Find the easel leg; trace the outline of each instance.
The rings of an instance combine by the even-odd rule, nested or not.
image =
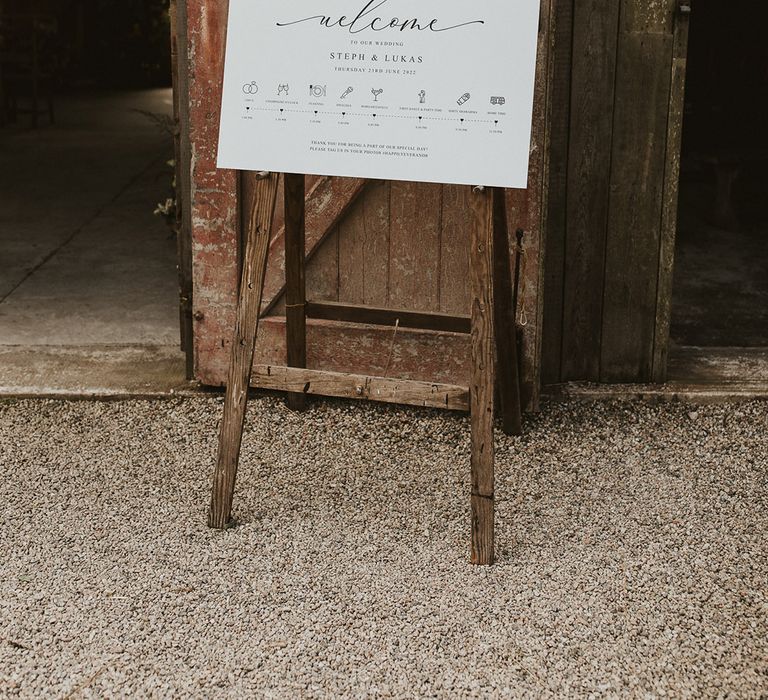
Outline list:
[[[518,354],[515,323],[516,310],[514,309],[509,241],[504,190],[498,189],[493,193],[494,207],[494,315],[496,354],[496,377],[503,430],[508,435],[522,435],[521,405]]]
[[[305,176],[301,174],[284,174],[285,231],[286,308],[287,365],[291,367],[306,368],[306,300],[305,277]],[[306,408],[306,398],[304,394],[290,393],[286,399],[287,405],[294,410],[302,410]]]
[[[494,209],[494,191],[489,188],[474,188],[471,198],[472,215],[470,271],[472,295],[471,322],[471,366],[470,389],[471,451],[471,563],[488,565],[494,562],[494,445],[493,434],[494,412],[494,370],[495,352],[493,323],[494,235],[493,229]]]
[[[210,527],[224,529],[230,524],[233,497],[243,431],[252,366],[259,319],[268,251],[277,191],[278,174],[272,172],[257,182],[249,224],[237,311],[236,324],[232,343],[225,401],[208,523]]]

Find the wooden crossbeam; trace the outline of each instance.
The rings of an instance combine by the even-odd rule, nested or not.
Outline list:
[[[428,330],[469,334],[470,330],[470,317],[433,312],[418,312],[405,310],[391,309],[324,301],[323,302],[309,301],[306,308],[307,317],[320,320],[324,320],[375,325],[393,326],[398,325],[404,328],[414,328],[422,330]]]
[[[467,387],[398,379],[278,366],[254,365],[251,381],[252,386],[269,390],[302,394],[399,404],[460,411],[469,411],[469,392]]]

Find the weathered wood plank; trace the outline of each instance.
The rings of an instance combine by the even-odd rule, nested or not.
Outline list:
[[[547,395],[551,398],[557,400],[609,401],[626,400],[635,402],[640,400],[656,402],[662,401],[706,404],[743,402],[759,400],[768,400],[768,381],[754,382],[746,381],[722,382],[718,380],[691,383],[672,379],[664,384],[625,384],[569,383],[547,387]]]
[[[284,174],[284,198],[286,289],[286,329],[287,363],[289,367],[306,368],[306,298],[305,263],[305,175]],[[301,394],[288,394],[287,405],[294,410],[303,410],[306,406],[305,397]]]
[[[524,280],[521,298],[521,315],[527,320],[522,330],[521,379],[521,389],[522,401],[527,410],[538,411],[541,382],[541,365],[543,313],[543,259],[546,241],[547,184],[549,164],[549,132],[552,40],[554,0],[541,0],[534,99],[528,184],[526,194],[525,219],[517,220],[513,209],[508,209],[509,230],[514,231],[521,227],[526,233],[526,253],[522,276]],[[509,190],[507,200],[508,208],[511,203],[513,190]]]
[[[307,367],[341,372],[383,375],[391,351],[391,361],[388,376],[459,385],[468,385],[470,358],[469,335],[463,334],[400,328],[394,333],[394,328],[319,320],[308,318],[307,323]],[[286,355],[285,316],[269,316],[261,318],[255,356],[257,364],[284,365]],[[197,376],[203,384],[211,386],[225,386],[229,359],[230,338],[227,342],[217,341],[204,348],[208,358],[205,370]]]
[[[361,195],[352,206],[338,227],[338,297],[340,301],[352,304],[363,304],[365,299],[365,260],[366,256],[365,215],[365,206],[366,192]]]
[[[542,381],[544,385],[560,382],[561,378],[565,257],[567,222],[567,184],[571,90],[571,68],[573,33],[573,0],[559,0],[555,6],[553,62],[551,87],[550,158],[548,185],[546,246],[544,288],[544,301],[542,359]]]
[[[620,5],[612,0],[594,0],[574,5],[574,28],[568,170],[566,260],[563,294],[562,380],[585,379],[594,381],[599,378],[607,220],[609,208],[611,175],[611,144],[613,136],[614,87],[617,56],[617,35]]]
[[[672,35],[622,33],[618,57],[614,136],[613,140],[611,186],[605,270],[605,299],[611,301],[604,307],[600,381],[650,381],[652,372],[658,272],[660,249],[660,228],[671,73]]]
[[[329,232],[322,244],[315,252],[311,259],[307,259],[306,268],[306,287],[307,297],[326,301],[338,301],[339,295],[339,226]],[[279,312],[279,306],[274,310]]]
[[[364,281],[364,299],[366,304],[377,306],[385,306],[389,304],[390,201],[391,197],[391,183],[387,181],[372,181],[366,193],[365,204],[365,237],[366,253],[364,259],[365,276]]]
[[[672,34],[674,30],[674,20],[676,8],[680,0],[625,0],[622,4],[621,31],[645,34]]]
[[[656,325],[654,337],[652,380],[659,383],[666,381],[669,349],[675,243],[676,238],[682,137],[687,56],[690,17],[689,13],[680,13],[676,21],[673,49],[672,71],[668,118],[661,229],[658,284],[656,306]]]
[[[305,253],[307,261],[311,260],[326,239],[336,231],[337,225],[357,198],[362,192],[365,185],[365,180],[353,178],[325,177],[318,179],[307,194],[305,217],[305,228],[306,232]],[[283,230],[277,231],[270,246],[268,266],[261,313],[266,314],[274,308],[285,291],[285,247]]]
[[[514,289],[516,334],[521,381],[520,385],[521,401],[523,405],[532,407],[538,400],[538,379],[540,372],[540,354],[535,343],[539,342],[541,325],[538,313],[539,299],[534,296],[536,290],[540,289],[540,270],[536,268],[541,262],[539,256],[540,250],[529,227],[540,225],[532,211],[536,204],[535,190],[530,187],[526,190],[518,189],[508,189],[504,191],[507,225],[507,232],[520,230],[524,231],[524,243],[520,253],[516,244],[511,250],[510,265],[516,267],[518,258],[520,262],[516,291]]]
[[[443,187],[441,248],[440,255],[441,268],[440,275],[440,311],[444,313],[468,315],[470,302],[469,277],[469,254],[468,231],[471,221],[469,198],[472,190],[464,186],[447,185]]]
[[[259,323],[259,312],[262,296],[270,234],[278,186],[277,174],[269,174],[259,182],[250,220],[233,338],[230,350],[230,361],[223,416],[220,429],[219,444],[208,522],[210,527],[225,528],[230,524],[233,497],[241,444],[255,344]]]
[[[306,307],[306,314],[308,318],[354,323],[377,325],[382,325],[392,327],[407,328],[468,334],[470,330],[470,317],[432,312],[419,312],[349,304],[341,302],[321,302],[309,301]]]
[[[498,388],[499,404],[503,430],[508,435],[522,435],[522,428],[517,329],[515,321],[517,296],[513,290],[509,238],[504,194],[503,190],[495,190],[493,195],[493,320],[496,357],[496,384]]]
[[[390,182],[373,180],[369,183],[365,191],[358,199],[339,225],[339,300],[351,303],[386,306],[388,302],[389,238],[389,214]]]
[[[472,219],[470,230],[470,272],[472,296],[471,314],[472,318],[470,396],[471,454],[471,561],[475,564],[492,565],[494,558],[494,450],[493,424],[494,420],[494,371],[495,353],[493,319],[494,299],[493,279],[494,261],[493,210],[494,189],[473,190],[470,200]]]
[[[427,183],[409,183],[396,181],[391,183],[390,230],[389,304],[395,307],[424,311],[439,311],[440,270],[441,186]]]
[[[193,279],[192,258],[191,151],[189,111],[189,51],[187,3],[174,0],[170,6],[173,74],[174,114],[177,130],[174,140],[176,189],[178,271],[180,307],[180,346],[186,357],[185,369],[187,379],[192,379],[194,375]]]
[[[325,369],[338,372],[392,377],[458,385],[468,385],[470,369],[470,342],[468,334],[416,329],[379,326],[319,320],[307,318],[307,367],[314,369]],[[261,320],[257,343],[256,364],[282,365],[285,361],[285,317],[269,316]],[[224,385],[226,377],[226,349],[220,348],[222,361],[209,376],[212,384]]]
[[[469,411],[469,391],[467,387],[363,375],[265,365],[255,365],[251,384],[258,388],[286,392],[299,392],[305,395],[314,395],[409,405],[458,411]]]
[[[255,199],[259,190],[259,174],[254,171],[238,171],[238,180],[237,199],[239,207],[238,238],[238,279],[241,274],[248,232],[248,226]],[[281,172],[278,176],[278,186],[275,209],[270,237],[272,241],[278,236],[282,237],[284,233],[285,222],[284,215],[284,176]],[[268,273],[269,276],[270,259],[268,258]]]

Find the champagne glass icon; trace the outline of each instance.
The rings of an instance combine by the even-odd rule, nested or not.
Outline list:
[[[371,89],[371,91],[374,97],[374,101],[378,103],[378,96],[383,93],[383,89]]]

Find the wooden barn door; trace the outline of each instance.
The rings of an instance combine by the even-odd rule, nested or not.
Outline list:
[[[469,375],[470,275],[469,265],[470,187],[343,178],[311,177],[307,181],[306,203],[307,209],[306,274],[308,330],[307,360],[309,368],[447,383],[465,383]],[[283,364],[285,360],[285,315],[286,309],[282,207],[280,201],[269,256],[256,357],[257,364]],[[538,266],[522,270],[525,280],[520,286],[535,290],[522,303],[531,305],[534,311],[521,310],[518,320],[526,321],[521,338],[523,350],[533,350],[531,331],[537,328],[535,304]],[[527,228],[529,193],[512,191],[508,197],[510,208],[508,227]],[[530,356],[524,366],[528,370],[524,392],[529,406],[536,406],[538,382],[533,376],[537,363]],[[241,184],[241,220],[249,210],[254,176],[244,175]],[[525,253],[539,258],[533,239]]]
[[[553,83],[553,113],[548,238],[546,258],[543,377],[545,383],[581,380],[609,382],[662,381],[666,372],[671,286],[688,25],[691,3],[674,0],[559,0],[556,7],[555,72]]]
[[[340,178],[307,177],[307,297],[315,303],[309,308],[307,363],[312,368],[467,385],[469,372],[469,325],[469,187]],[[190,136],[192,147],[191,213],[194,302],[195,377],[207,385],[221,385],[225,381],[237,293],[241,235],[253,188],[253,175],[215,169],[227,9],[227,0],[186,0],[190,59]],[[536,409],[540,384],[542,235],[546,186],[548,95],[552,0],[542,0],[530,168],[528,189],[507,192],[507,210],[511,249],[516,248],[516,229],[525,230],[519,319],[522,329],[522,372],[525,404]],[[279,216],[273,231],[256,355],[256,363],[285,364],[284,240]],[[385,311],[361,324],[361,306]],[[438,329],[429,325],[434,314],[444,315]]]

